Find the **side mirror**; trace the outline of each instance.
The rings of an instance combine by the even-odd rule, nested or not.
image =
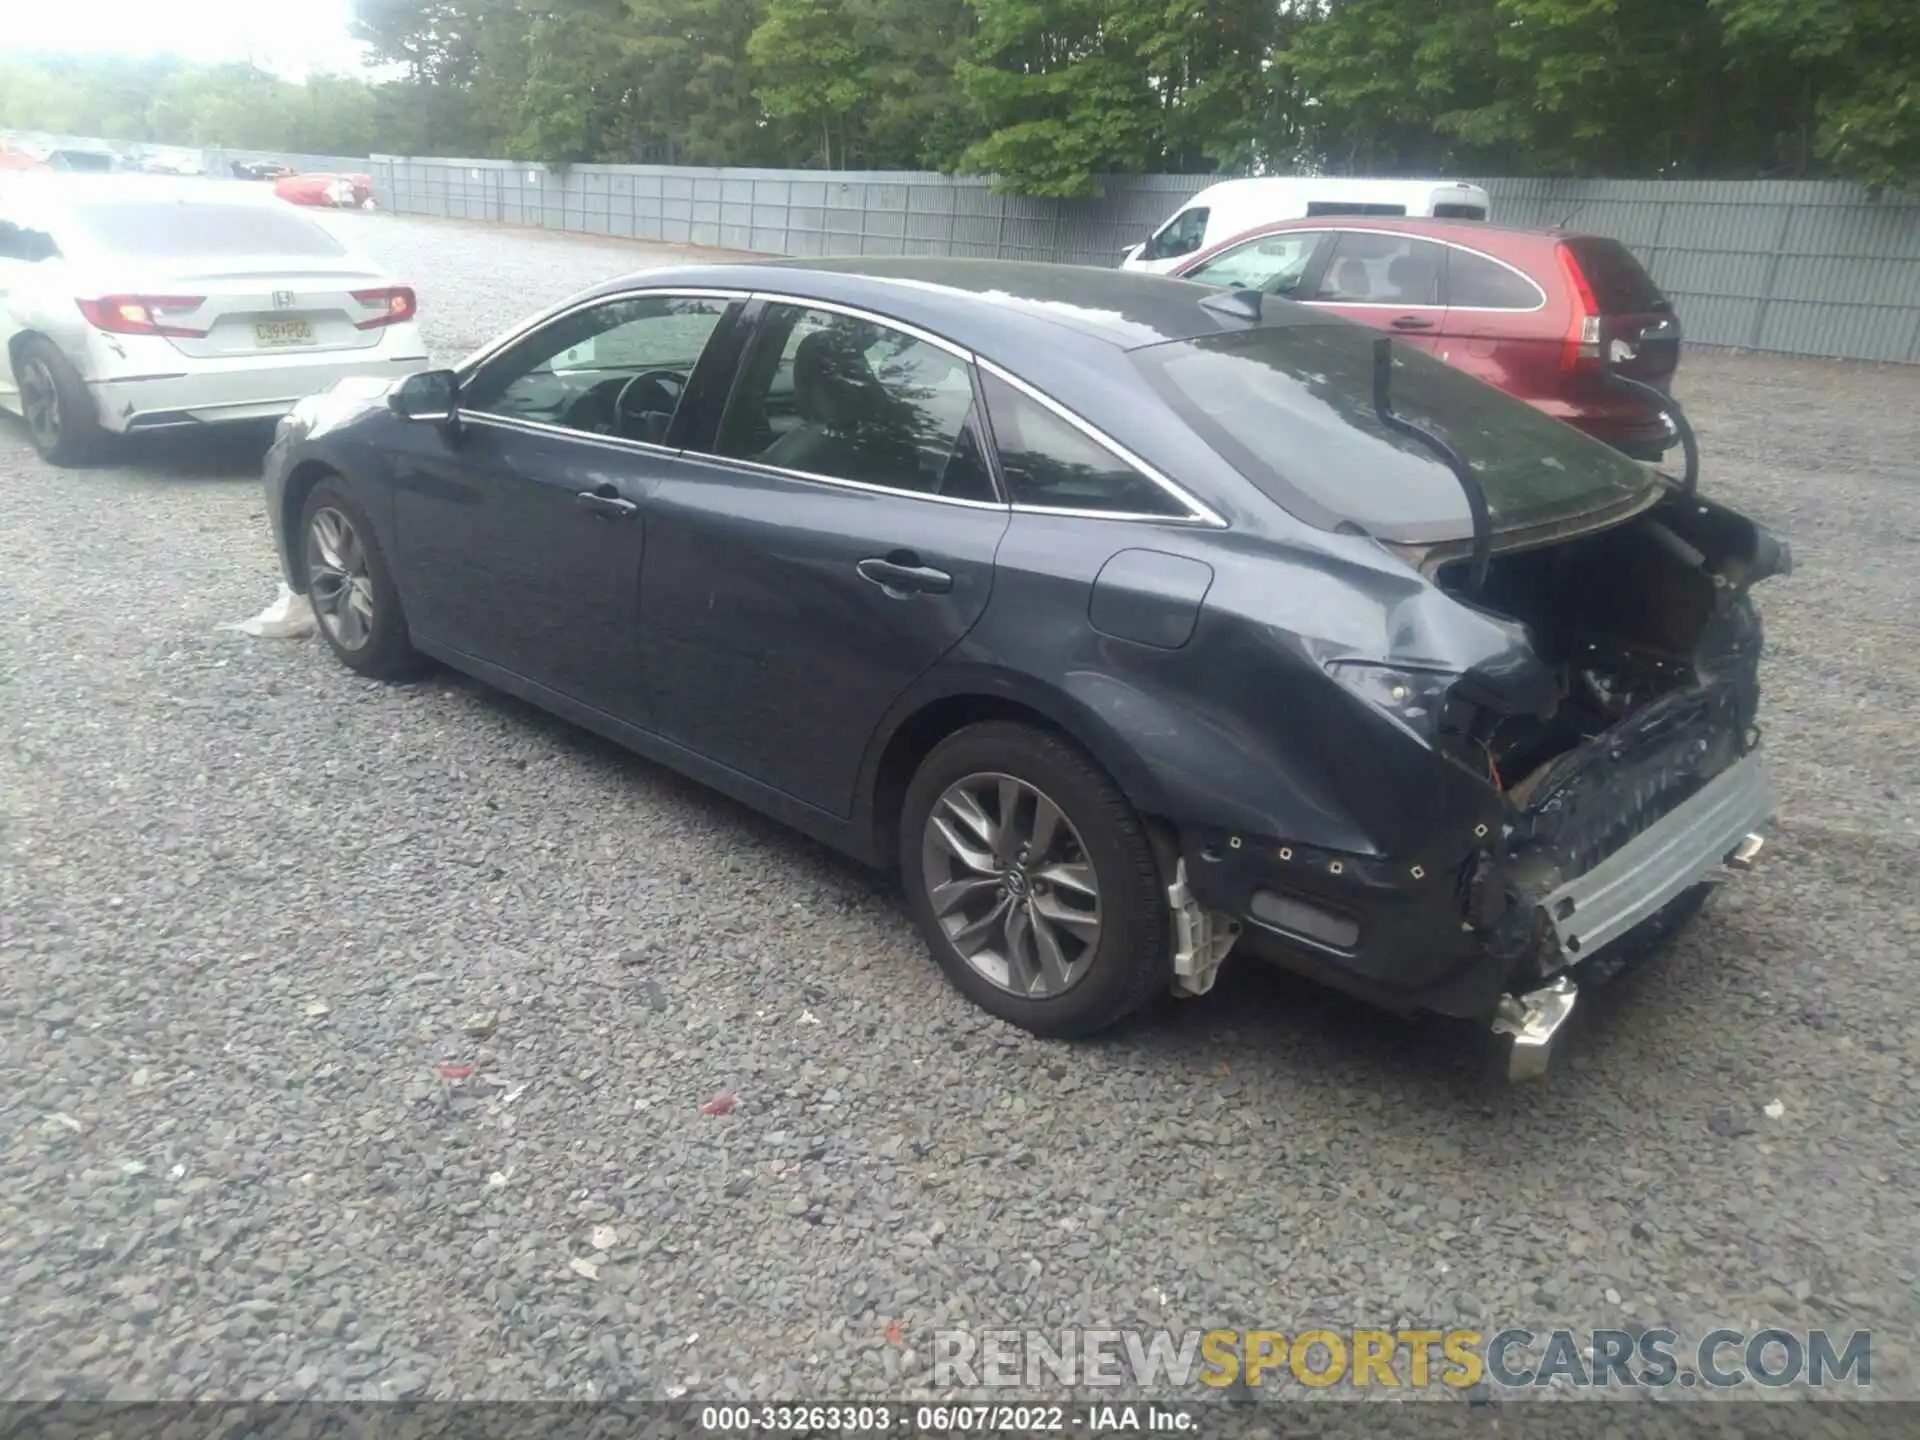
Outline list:
[[[457,418],[458,386],[456,375],[449,369],[417,373],[408,377],[390,392],[388,400],[389,407],[397,416],[410,421],[452,423]]]

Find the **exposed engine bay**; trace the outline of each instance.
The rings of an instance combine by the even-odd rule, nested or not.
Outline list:
[[[1442,745],[1450,759],[1484,778],[1509,801],[1508,821],[1462,878],[1466,918],[1491,950],[1510,965],[1509,984],[1522,991],[1583,960],[1577,941],[1556,941],[1542,902],[1566,881],[1587,873],[1742,759],[1756,746],[1761,622],[1748,594],[1751,584],[1790,567],[1786,548],[1745,516],[1678,491],[1632,520],[1590,535],[1494,557],[1479,593],[1466,603],[1523,628],[1540,669],[1494,696],[1487,687],[1461,686],[1442,717]],[[1442,570],[1443,588],[1456,579]]]

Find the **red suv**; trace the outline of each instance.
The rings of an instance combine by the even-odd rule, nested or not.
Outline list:
[[[1676,434],[1651,397],[1609,384],[1601,369],[1603,347],[1610,347],[1616,373],[1666,392],[1678,364],[1681,332],[1672,306],[1628,249],[1613,238],[1440,220],[1324,218],[1272,223],[1201,252],[1171,273],[1199,282],[1284,296],[1383,329],[1640,459],[1659,459]]]

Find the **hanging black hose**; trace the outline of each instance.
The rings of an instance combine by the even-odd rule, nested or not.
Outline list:
[[[1472,551],[1465,593],[1477,596],[1484,584],[1490,559],[1492,523],[1484,491],[1471,466],[1442,435],[1397,415],[1392,408],[1391,387],[1393,362],[1392,337],[1383,335],[1375,339],[1373,353],[1373,402],[1377,417],[1385,427],[1412,438],[1440,458],[1453,473],[1467,501],[1472,523]]]
[[[1696,492],[1699,473],[1700,461],[1697,437],[1680,404],[1669,394],[1652,385],[1621,374],[1615,369],[1611,342],[1603,348],[1601,361],[1603,380],[1611,388],[1635,394],[1654,403],[1673,425],[1681,443],[1685,463],[1681,486],[1682,495],[1689,498]]]

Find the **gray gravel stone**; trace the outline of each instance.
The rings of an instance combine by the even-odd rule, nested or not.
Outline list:
[[[256,478],[258,450],[150,445],[84,473],[39,465],[16,423],[0,422],[0,1293],[0,1395],[582,1398],[589,1394],[822,1397],[921,1384],[936,1328],[1370,1325],[1404,1319],[1474,1325],[1633,1324],[1874,1326],[1876,1394],[1920,1397],[1912,1362],[1920,1326],[1920,1035],[1911,976],[1920,941],[1920,669],[1912,655],[1920,529],[1920,371],[1689,354],[1681,386],[1704,435],[1707,486],[1792,536],[1800,571],[1762,591],[1771,640],[1765,720],[1784,816],[1758,874],[1729,887],[1662,965],[1584,1004],[1565,1069],[1534,1090],[1486,1091],[1459,1029],[1395,1019],[1259,968],[1230,964],[1213,996],[1163,1008],[1091,1045],[1044,1043],[984,1020],[940,980],[887,884],[705,790],[445,671],[402,689],[357,681],[313,642],[254,642],[217,629],[268,602],[276,580]],[[375,216],[342,221],[422,293],[422,327],[443,360],[593,279],[670,258],[662,249]],[[599,1223],[622,1234],[591,1282],[567,1265]],[[719,1093],[741,1098],[733,1115],[698,1114]]]

